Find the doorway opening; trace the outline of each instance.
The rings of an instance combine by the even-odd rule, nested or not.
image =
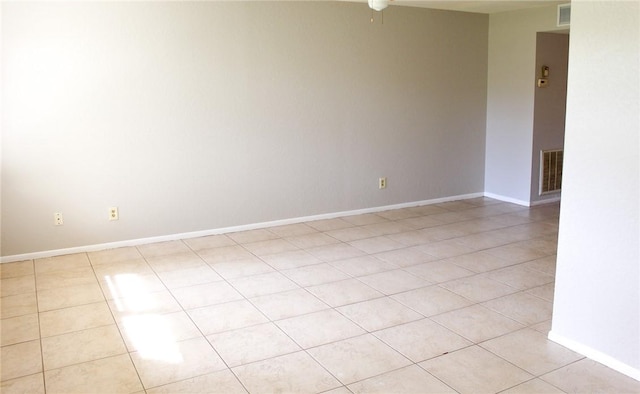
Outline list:
[[[564,142],[569,45],[569,30],[564,31],[544,32],[537,33],[534,111],[531,187],[531,203],[542,202],[546,200],[556,201],[560,199],[562,167],[562,161],[558,161],[558,157],[563,158]],[[556,160],[546,159],[545,152],[557,152],[554,156]],[[556,188],[547,188],[552,174]]]

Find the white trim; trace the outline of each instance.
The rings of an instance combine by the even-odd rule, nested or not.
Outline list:
[[[527,201],[516,199],[509,197],[496,194],[487,192],[485,192],[484,195],[486,197],[496,199],[505,202],[512,203],[523,206],[527,207],[531,207],[531,202]]]
[[[135,246],[153,243],[185,239],[264,228],[333,218],[386,211],[388,210],[406,208],[452,201],[482,197],[486,194],[480,192],[413,202],[361,209],[293,218],[257,223],[221,228],[199,231],[151,237],[75,247],[0,257],[0,263],[5,263],[42,258],[78,253],[90,252],[121,247]]]
[[[555,196],[535,201],[527,201],[516,199],[509,197],[487,192],[485,192],[484,195],[486,197],[491,198],[505,202],[511,203],[527,207],[531,207],[536,206],[558,202],[561,200],[560,194]]]
[[[553,203],[559,202],[561,199],[560,195],[555,196],[550,198],[547,198],[535,201],[530,202],[530,206],[536,206]]]
[[[633,367],[597,350],[578,342],[567,338],[552,331],[550,331],[548,335],[548,339],[561,345],[571,350],[581,354],[616,371],[621,373],[634,379],[640,381],[640,369]]]

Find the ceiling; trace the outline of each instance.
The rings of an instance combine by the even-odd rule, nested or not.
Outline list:
[[[505,0],[501,1],[469,0],[441,0],[437,1],[425,0],[392,0],[392,6],[407,6],[459,11],[489,14],[493,13],[546,6],[548,5],[569,3],[570,0],[561,1],[555,0]],[[347,0],[358,2],[367,2],[367,0]]]

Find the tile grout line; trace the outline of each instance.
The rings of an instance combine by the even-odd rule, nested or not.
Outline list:
[[[38,277],[36,269],[36,259],[33,259],[32,262],[33,266],[34,278],[35,296],[36,310],[38,325],[38,331],[39,337],[42,368],[42,377],[44,393],[47,394],[47,389],[44,358],[44,348],[42,332],[40,317],[40,310],[38,294]]]
[[[127,343],[124,338],[122,331],[118,325],[116,317],[108,303],[108,299],[106,296],[105,291],[100,282],[95,271],[94,265],[89,254],[87,252],[87,259],[88,259],[93,273],[108,309],[110,313],[119,336],[122,342],[129,360],[136,374],[139,383],[145,393],[146,393],[146,389],[143,382],[137,367],[132,358],[131,353],[128,348]],[[109,357],[105,357],[101,359],[105,359]],[[135,249],[137,250],[137,246]]]

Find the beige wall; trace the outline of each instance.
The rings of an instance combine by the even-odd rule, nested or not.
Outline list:
[[[536,64],[536,33],[556,30],[557,3],[553,3],[548,6],[538,8],[492,14],[490,18],[489,34],[487,116],[486,141],[485,190],[488,195],[525,205],[529,204],[531,194],[532,152]]]
[[[384,25],[370,23],[367,4],[308,2],[69,2],[2,2],[2,30],[2,256],[6,256],[204,230],[482,192],[484,180],[488,16],[392,6],[385,13]],[[107,207],[120,207],[120,221],[107,222]],[[63,212],[65,225],[53,227],[53,212]],[[388,189],[379,191],[376,183],[379,176],[388,176]]]

